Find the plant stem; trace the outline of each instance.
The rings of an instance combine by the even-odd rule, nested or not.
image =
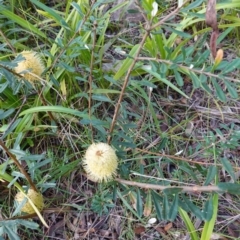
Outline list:
[[[222,192],[222,191],[219,187],[215,185],[209,186],[201,186],[197,185],[191,186],[165,186],[153,184],[144,183],[131,181],[126,180],[118,178],[115,179],[115,180],[120,183],[127,185],[134,186],[147,189],[151,189],[158,190],[162,191],[168,189],[174,189],[178,188],[181,189],[181,192]]]

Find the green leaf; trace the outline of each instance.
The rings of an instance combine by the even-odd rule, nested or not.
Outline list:
[[[0,3],[0,14],[4,16],[5,16],[21,26],[30,32],[40,36],[46,39],[48,39],[45,34],[33,25],[28,21],[24,19],[23,19],[17,15],[3,7],[2,3],[1,5]]]
[[[109,89],[93,89],[92,92],[94,94],[120,94],[120,91],[119,90]]]
[[[77,2],[72,2],[71,4],[73,7],[79,14],[82,18],[84,17],[84,13],[83,13],[81,8],[80,8],[79,4],[75,3]]]
[[[222,191],[227,192],[233,194],[235,194],[240,195],[240,184],[230,183],[219,183],[218,186]]]
[[[189,217],[186,211],[179,207],[179,211],[180,215],[186,226],[189,234],[190,234],[191,238],[191,240],[199,240],[199,238],[197,232],[197,231],[194,226],[191,219]]]
[[[203,218],[203,214],[201,210],[188,199],[183,195],[182,196],[182,197],[190,210],[195,216],[202,220]]]
[[[13,229],[7,226],[3,227],[5,228],[5,232],[6,232],[10,240],[20,240],[20,239],[17,233],[14,232]]]
[[[189,73],[190,77],[193,82],[193,85],[195,89],[200,87],[200,81],[195,73],[194,73],[190,71]]]
[[[141,217],[140,219],[138,215],[134,210],[124,198],[121,193],[122,192],[117,191],[117,194],[118,196],[122,201],[125,207],[130,210],[133,214],[134,215],[141,221]]]
[[[168,197],[165,193],[164,195],[163,202],[163,212],[162,210],[163,215],[162,213],[163,220],[168,220],[169,210],[169,204]]]
[[[175,69],[174,70],[175,79],[177,83],[179,86],[183,86],[184,83],[182,78],[179,72]]]
[[[234,181],[235,183],[236,179],[235,174],[232,166],[228,159],[224,158],[220,158],[221,163],[222,163],[225,170],[229,173],[231,177]]]
[[[240,67],[240,58],[236,58],[238,59],[235,59],[231,62],[222,70],[222,74],[225,74],[231,72],[236,69]]]
[[[203,0],[198,0],[196,1],[195,1],[190,4],[186,7],[182,8],[182,10],[180,11],[184,12],[188,11],[192,9],[194,9],[200,5],[201,3],[202,5]]]
[[[182,191],[182,188],[178,187],[174,187],[176,188],[168,188],[163,190],[164,194],[177,194]]]
[[[227,87],[228,91],[232,98],[236,98],[234,99],[238,98],[238,95],[237,88],[233,87],[230,82],[226,81],[224,81],[224,82]]]
[[[137,189],[137,201],[136,205],[137,211],[139,217],[142,217],[143,211],[143,204],[140,191],[141,190]]]
[[[201,240],[211,239],[211,235],[212,235],[215,224],[216,218],[217,218],[218,204],[218,194],[214,194],[212,202],[213,208],[214,206],[213,210],[213,214],[210,220],[205,222],[201,237]]]
[[[10,127],[10,128],[7,129],[1,137],[1,139],[3,139],[9,134],[18,126],[22,119],[20,118],[16,120]]]
[[[12,114],[15,110],[16,109],[11,108],[10,109],[4,112],[3,110],[0,110],[0,120],[2,120],[6,118]]]
[[[214,209],[213,203],[213,199],[211,196],[210,199],[206,201],[204,205],[203,212],[204,220],[206,221],[210,221],[212,217],[213,213],[213,207]]]
[[[133,62],[134,60],[133,58],[135,57],[139,49],[140,45],[138,44],[134,46],[131,50],[129,54],[130,57],[127,57],[123,62],[121,66],[117,72],[114,76],[114,79],[117,80],[118,80],[126,73]]]
[[[92,99],[97,101],[104,102],[112,102],[111,99],[103,95],[97,94],[93,94],[92,97]]]
[[[222,90],[222,89],[215,79],[213,78],[212,77],[212,82],[216,90],[216,93],[218,97],[222,102],[226,102],[226,97],[223,91]]]
[[[68,25],[62,17],[55,11],[51,8],[45,5],[39,1],[35,0],[31,0],[31,2],[42,9],[48,13],[49,18],[51,18],[55,20],[58,24],[68,29],[69,27]]]
[[[178,194],[176,194],[174,198],[173,202],[170,208],[168,215],[168,220],[170,221],[174,221],[177,215],[178,211]]]
[[[86,114],[77,110],[72,109],[60,106],[40,106],[38,107],[34,107],[26,110],[19,114],[21,115],[18,116],[21,116],[38,112],[49,112],[47,111],[61,113],[65,114],[69,114],[84,118],[89,118],[88,114]]]
[[[217,172],[216,166],[210,166],[208,170],[207,176],[204,184],[205,186],[209,184],[215,177]]]
[[[175,33],[179,36],[183,38],[190,38],[193,36],[185,32],[177,30],[173,28],[164,26],[164,30],[165,28],[168,32],[172,32]]]
[[[159,220],[163,220],[162,208],[161,208],[159,200],[158,194],[153,191],[152,192],[152,196],[156,212],[157,216],[157,217]]]
[[[162,78],[157,72],[153,72],[152,70],[146,69],[142,69],[144,70],[158,79],[156,80],[160,80],[159,81],[164,83],[180,94],[188,99],[189,97],[183,92],[168,80],[166,78]]]

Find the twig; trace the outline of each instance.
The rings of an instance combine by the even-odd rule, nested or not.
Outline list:
[[[14,162],[23,175],[25,176],[31,187],[34,191],[38,192],[38,191],[35,185],[26,171],[19,162],[14,154],[11,153],[2,140],[1,138],[0,141],[0,145],[5,151]]]
[[[219,187],[215,185],[209,186],[201,186],[197,185],[191,186],[166,186],[151,184],[138,182],[130,181],[122,179],[117,178],[116,181],[120,183],[132,186],[140,187],[141,188],[158,190],[162,191],[168,189],[174,189],[178,188],[181,189],[181,192],[223,192],[223,190],[219,188]]]

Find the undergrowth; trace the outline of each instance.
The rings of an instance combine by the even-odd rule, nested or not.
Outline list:
[[[218,1],[216,6],[219,35],[216,42],[219,51],[215,57],[210,38],[212,29],[205,24],[206,4],[204,0],[188,1],[178,6],[174,1],[157,1],[149,0],[137,1],[133,8],[125,1],[116,5],[113,1],[90,1],[82,0],[61,2],[57,1],[13,1],[1,1],[0,15],[0,133],[0,181],[0,239],[146,239],[182,239],[188,235],[192,239],[237,239],[240,233],[236,227],[239,223],[239,137],[239,79],[240,59],[238,55],[239,31],[239,1]],[[88,146],[93,143],[104,142],[114,148],[119,159],[116,177],[110,181],[95,183],[88,179],[82,165],[82,160]],[[21,214],[21,207],[14,203],[16,189],[26,194],[29,188],[39,191],[44,197],[45,206],[42,212],[35,207],[35,214]],[[39,54],[44,65],[44,73],[33,82],[26,77],[34,69],[28,69],[16,74],[15,68],[24,58],[24,51],[33,51]],[[112,21],[119,13],[123,14],[121,22]],[[136,20],[131,22],[129,16]]]

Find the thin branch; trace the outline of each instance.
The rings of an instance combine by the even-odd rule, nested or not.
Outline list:
[[[151,184],[144,183],[131,181],[126,180],[117,178],[118,179],[114,179],[118,182],[127,185],[134,186],[146,189],[152,189],[162,191],[168,189],[174,189],[178,188],[181,189],[181,192],[223,192],[223,190],[219,188],[220,187],[214,185],[210,186],[201,186],[197,185],[191,186],[166,186]]]

